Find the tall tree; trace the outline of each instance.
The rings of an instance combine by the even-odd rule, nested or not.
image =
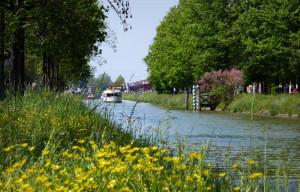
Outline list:
[[[114,83],[114,86],[119,87],[123,87],[125,84],[125,80],[123,76],[121,75],[119,75],[116,79]]]
[[[297,56],[293,54],[293,49],[290,42],[291,36],[291,32],[295,32],[299,31],[299,21],[295,23],[295,26],[289,24],[293,13],[290,6],[291,0],[259,1],[252,0],[250,1],[241,1],[235,6],[239,6],[239,11],[237,19],[234,23],[233,30],[238,33],[234,34],[240,37],[241,48],[244,58],[239,65],[244,69],[248,82],[257,81],[263,81],[271,83],[289,81],[291,77],[297,75],[291,69],[292,66],[290,61],[295,60]],[[299,5],[295,4],[293,9],[299,10]]]
[[[88,84],[91,85],[96,86],[96,90],[97,92],[101,92],[105,90],[105,89],[113,84],[113,83],[110,76],[108,74],[104,73],[102,75],[101,73],[98,77],[94,78],[94,77],[89,80]]]
[[[5,13],[4,4],[2,3],[0,3],[0,100],[4,99],[5,95],[4,84],[4,39],[5,25],[4,21]]]
[[[16,29],[13,34],[13,46],[12,44],[13,50],[13,78],[14,90],[15,94],[23,94],[25,88],[24,79],[25,59],[25,38],[24,23],[25,25],[24,16],[24,0],[16,0],[14,7],[14,13],[16,17]]]
[[[96,0],[68,0],[64,1],[54,0],[3,0],[9,5],[9,9],[5,7],[8,14],[7,23],[9,27],[6,33],[7,42],[12,44],[13,50],[14,62],[12,76],[12,82],[16,92],[23,92],[25,81],[24,73],[25,69],[25,57],[30,59],[29,61],[43,64],[40,69],[28,70],[28,68],[37,68],[37,65],[26,61],[26,72],[35,71],[40,71],[43,76],[43,81],[46,86],[52,89],[65,82],[88,78],[92,74],[92,70],[88,63],[91,56],[95,54],[100,54],[101,50],[98,49],[98,45],[105,40],[106,35],[104,22],[107,9]],[[128,0],[106,0],[120,18],[126,30],[129,25],[127,22],[130,16],[131,18]],[[12,40],[8,34],[14,34]],[[36,58],[41,58],[38,62]]]
[[[169,90],[175,87],[182,89],[185,87],[190,87],[194,81],[199,79],[203,73],[216,69],[224,69],[229,68],[229,53],[226,29],[228,28],[227,23],[227,11],[228,2],[223,0],[218,0],[211,2],[203,0],[181,0],[178,6],[171,9],[160,25],[157,29],[157,34],[153,43],[150,48],[149,53],[145,60],[148,65],[148,70],[150,74],[149,80],[155,85],[157,90]]]
[[[212,1],[198,0],[180,0],[179,5],[171,9],[160,25],[157,29],[157,34],[145,60],[148,66],[149,75],[149,79],[155,86],[158,91],[167,91],[174,86],[181,89],[192,84],[196,80],[200,79],[203,74],[214,70],[223,70],[234,67],[243,69],[246,79],[248,83],[255,81],[260,82],[264,81],[270,84],[273,83],[285,82],[297,79],[300,81],[299,46],[300,4],[295,0],[276,0],[272,1],[266,0],[259,1],[255,0],[243,1],[245,0],[216,0]]]

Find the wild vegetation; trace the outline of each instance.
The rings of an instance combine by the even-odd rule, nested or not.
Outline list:
[[[184,110],[186,109],[185,102],[185,98],[184,94],[172,94],[174,95],[168,94],[161,94],[153,93],[149,92],[149,93],[138,94],[127,93],[123,94],[123,99],[135,101],[140,102],[150,103],[161,106],[168,109],[179,109]],[[192,99],[189,99],[189,108],[192,109]]]
[[[35,154],[38,156],[43,148],[51,146],[51,150],[56,151],[83,137],[92,139],[97,141],[102,140],[102,142],[112,141],[118,144],[128,144],[135,141],[130,134],[125,134],[125,130],[121,131],[109,118],[109,114],[105,114],[101,116],[95,112],[96,108],[92,109],[87,108],[81,100],[83,98],[70,95],[66,95],[47,92],[40,93],[30,92],[26,92],[25,97],[13,97],[2,102],[1,101],[0,116],[1,125],[0,130],[0,148],[6,147],[12,144],[23,143],[36,147]],[[3,165],[11,162],[11,158],[6,158],[2,152],[0,155],[0,159]]]
[[[210,1],[202,0],[180,0],[179,5],[172,8],[157,29],[157,34],[145,60],[148,66],[149,79],[159,93],[164,92],[170,92],[174,88],[184,90],[185,87],[192,87],[193,83],[197,81],[207,72],[223,70],[234,68],[241,69],[244,73],[245,83],[262,82],[269,85],[273,83],[277,85],[292,82],[300,81],[300,62],[299,51],[300,17],[299,12],[300,6],[298,0],[279,0],[271,1],[265,0],[261,1],[253,0],[246,1],[242,0],[229,1],[219,0]]]
[[[207,150],[204,146],[200,152],[178,153],[163,147],[152,146],[145,140],[137,139],[131,133],[119,128],[106,119],[101,117],[96,111],[96,107],[92,109],[86,107],[79,97],[46,92],[42,93],[26,92],[25,96],[10,99],[0,102],[0,121],[1,125],[0,132],[0,191],[141,191],[255,191],[265,188],[266,191],[280,191],[280,187],[287,187],[287,185],[281,185],[281,172],[277,172],[278,178],[277,185],[273,186],[264,182],[265,174],[262,168],[255,160],[249,159],[234,161],[228,160],[223,167],[206,160]]]
[[[260,95],[244,94],[240,96],[239,97],[239,98],[230,103],[226,109],[227,110],[233,112],[245,112],[263,115],[281,115],[289,117],[289,116],[298,117],[300,116],[300,97],[298,94],[294,95]]]
[[[66,83],[90,78],[91,68],[88,63],[90,57],[101,52],[97,46],[106,39],[105,22],[107,8],[95,0],[38,1],[6,0],[0,2],[0,128],[0,191],[223,191],[279,191],[283,188],[287,190],[287,176],[278,169],[276,181],[268,182],[264,167],[259,165],[255,160],[247,159],[234,162],[229,160],[222,164],[206,161],[206,148],[199,152],[174,152],[164,147],[153,146],[147,138],[139,137],[113,123],[110,113],[99,115],[96,107],[88,108],[80,97],[60,93],[25,91],[25,84],[38,81],[47,89],[60,91]],[[178,7],[174,7],[158,29],[158,35],[146,59],[149,66],[150,80],[155,84],[158,91],[167,91],[174,87],[182,89],[189,86],[203,74],[212,70],[226,69],[233,66],[243,69],[249,81],[258,79],[264,75],[268,81],[275,77],[280,81],[299,74],[299,47],[297,43],[299,40],[298,5],[296,0],[279,0],[275,3],[267,1],[234,1],[230,3],[218,0],[211,4],[205,1],[181,0]],[[117,14],[127,30],[126,20],[130,17],[128,0],[107,0],[108,4]],[[177,108],[186,107],[177,104],[184,98],[180,95],[161,95],[152,101],[149,93],[150,102]],[[12,50],[13,60],[4,67],[4,59],[9,57],[8,49]],[[158,47],[156,43],[161,40],[165,40]],[[2,101],[6,89],[7,98]],[[267,69],[277,73],[268,73]],[[12,95],[7,89],[13,89]],[[283,63],[288,66],[280,67]]]

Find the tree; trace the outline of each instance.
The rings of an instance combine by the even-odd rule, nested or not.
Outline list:
[[[123,76],[121,75],[119,75],[116,79],[114,83],[112,84],[116,87],[124,87],[125,83],[125,80]]]
[[[96,86],[96,91],[98,92],[102,92],[113,83],[110,76],[108,74],[104,73],[102,74],[101,74],[96,78],[90,78],[89,82],[88,83],[89,85]]]
[[[156,88],[157,92],[169,91],[172,87],[176,87],[182,90],[184,87],[188,87],[201,78],[201,76],[207,72],[223,70],[233,68],[242,69],[247,83],[256,82],[266,82],[267,84],[291,81],[291,78],[300,80],[299,32],[300,4],[295,0],[277,0],[273,1],[263,0],[262,1],[252,0],[247,1],[241,0],[216,0],[212,1],[198,0],[180,0],[178,6],[172,8],[157,29],[157,34],[145,60],[148,66],[149,76],[149,80]]]
[[[257,81],[271,83],[277,83],[290,81],[292,76],[293,78],[299,77],[299,71],[295,70],[297,61],[299,58],[296,53],[297,51],[292,42],[297,39],[295,35],[299,30],[299,4],[292,0],[260,1],[250,0],[252,1],[240,1],[233,7],[236,15],[238,15],[233,25],[233,31],[236,31],[235,35],[239,37],[239,41],[241,45],[240,50],[242,50],[243,59],[239,62],[244,71],[248,82]]]
[[[148,70],[150,74],[149,79],[155,86],[157,91],[166,91],[175,87],[182,89],[189,87],[206,72],[216,69],[225,69],[230,67],[228,56],[228,43],[226,39],[227,20],[227,1],[217,0],[211,3],[203,0],[181,0],[178,6],[173,7],[157,29],[157,34],[149,50],[149,53],[145,60],[148,66]]]
[[[1,3],[0,5],[0,100],[4,99],[5,95],[4,84],[4,33],[5,29],[4,16],[4,7]]]
[[[101,50],[98,49],[98,45],[104,41],[106,36],[104,21],[108,10],[96,0],[68,0],[64,1],[54,0],[5,0],[1,2],[1,21],[10,26],[5,30],[5,34],[14,34],[12,39],[9,35],[4,35],[7,42],[6,46],[12,44],[14,57],[13,78],[12,79],[16,92],[23,93],[25,81],[24,72],[40,71],[39,75],[43,77],[43,83],[45,87],[52,89],[61,87],[69,81],[75,81],[79,79],[86,79],[90,77],[92,73],[92,69],[88,64],[90,57],[96,54],[101,54]],[[129,28],[128,19],[131,17],[128,0],[106,0],[120,18],[125,30]],[[4,77],[2,73],[3,63],[1,61],[0,66],[1,79],[0,80],[0,92],[4,86],[2,86]],[[26,62],[26,69],[24,59],[37,62],[34,64]],[[4,21],[4,12],[8,13]],[[3,55],[3,51],[1,51],[1,59]],[[38,66],[41,62],[43,66]]]

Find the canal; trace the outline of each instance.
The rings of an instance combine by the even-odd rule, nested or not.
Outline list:
[[[99,113],[108,110],[113,114],[113,119],[125,129],[130,129],[138,135],[145,135],[150,136],[157,141],[166,142],[175,149],[178,146],[184,146],[185,151],[199,151],[203,145],[208,146],[209,152],[208,156],[211,161],[224,162],[224,159],[229,159],[233,161],[246,161],[252,159],[259,161],[268,171],[268,173],[274,175],[276,169],[280,167],[288,171],[289,177],[296,178],[300,178],[300,120],[265,117],[255,117],[254,120],[250,120],[250,116],[229,113],[207,112],[196,113],[196,112],[172,110],[168,110],[146,103],[138,103],[126,100],[121,103],[113,104],[109,104],[99,103],[94,101],[93,105],[99,105],[98,109]]]

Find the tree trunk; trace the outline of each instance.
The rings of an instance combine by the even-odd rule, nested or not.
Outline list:
[[[48,67],[48,57],[46,53],[44,51],[43,55],[43,59],[42,68],[43,77],[42,79],[44,88],[47,89],[48,87],[48,71],[47,73],[48,69],[47,71]]]
[[[185,109],[188,110],[189,108],[189,88],[185,88]]]
[[[5,26],[4,18],[5,20],[4,11],[4,6],[0,6],[0,100],[4,99],[5,95],[4,78],[4,39]]]
[[[18,26],[14,34],[13,45],[13,81],[15,94],[19,94],[23,96],[25,87],[24,82],[24,64],[25,60],[24,53],[24,35],[25,37],[24,31],[24,27],[23,29],[24,23],[23,16],[19,14],[19,21]],[[20,9],[22,4],[22,0],[17,0],[16,3],[16,11],[17,13]]]
[[[49,57],[50,71],[50,90],[54,90],[55,84],[55,71],[54,60],[52,56]]]

